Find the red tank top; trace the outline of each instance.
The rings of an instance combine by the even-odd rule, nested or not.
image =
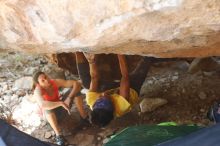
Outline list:
[[[46,91],[45,90],[41,88],[42,93],[43,95],[44,100],[49,101],[53,101],[54,102],[59,101],[59,93],[58,88],[55,82],[56,81],[50,80],[51,83],[53,88],[53,95],[52,96],[48,95]]]

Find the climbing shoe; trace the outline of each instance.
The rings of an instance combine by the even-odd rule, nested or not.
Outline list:
[[[61,135],[57,135],[59,136],[56,136],[55,141],[56,144],[60,146],[65,146],[65,142],[66,142],[65,138]]]

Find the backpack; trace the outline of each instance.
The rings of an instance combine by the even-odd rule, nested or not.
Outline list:
[[[213,122],[218,123],[220,122],[220,102],[214,102],[214,103],[210,108],[208,111],[207,116],[208,119]]]

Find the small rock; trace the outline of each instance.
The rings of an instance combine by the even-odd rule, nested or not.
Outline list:
[[[106,138],[103,140],[103,144],[106,144],[110,139],[111,138]]]
[[[186,61],[176,61],[176,62],[172,64],[170,68],[173,69],[183,71],[187,71],[189,66],[189,63]],[[178,75],[178,72],[175,72],[175,75]]]
[[[185,93],[186,92],[184,88],[182,89],[182,93]]]
[[[197,116],[193,116],[193,120],[196,120],[197,118]]]
[[[19,89],[14,87],[10,89],[13,90],[11,91],[15,92]]]
[[[205,109],[200,109],[200,112],[204,113],[205,111]]]
[[[51,131],[51,135],[54,136],[55,136],[55,132],[53,131]]]
[[[10,101],[10,96],[6,95],[7,96],[3,96],[4,102],[6,104],[10,102],[11,100]]]
[[[15,67],[16,70],[20,69],[21,67],[20,63],[19,65],[18,63]]]
[[[153,80],[158,80],[154,77],[152,77]]]
[[[146,112],[150,112],[163,105],[167,103],[167,100],[166,99],[158,98],[145,98],[141,101],[140,106],[140,108],[142,113]]]
[[[147,83],[148,84],[153,84],[153,81],[152,80],[148,80]]]
[[[103,138],[114,134],[114,130],[110,128],[103,130],[102,132],[98,133],[98,136],[103,137]]]
[[[196,125],[201,127],[205,127],[206,126],[202,123],[197,123]]]
[[[213,76],[215,72],[203,72],[204,75],[209,77]]]
[[[39,63],[44,65],[48,63],[49,62],[45,59],[41,59],[40,61],[41,62]]]
[[[101,139],[101,137],[98,136],[97,139],[99,142]]]
[[[47,124],[44,120],[42,123],[41,123],[42,128],[43,127]]]
[[[14,94],[11,96],[11,100],[18,100],[18,95]]]
[[[24,72],[25,75],[29,75],[32,76],[35,72],[39,70],[39,68],[37,67],[29,67],[25,69]]]
[[[175,72],[174,75],[178,76],[179,73],[177,72]]]
[[[15,93],[20,97],[22,97],[26,95],[26,92],[23,90],[19,90]]]
[[[174,81],[178,79],[180,77],[176,76],[173,76],[172,79],[172,81]]]
[[[158,80],[161,82],[165,82],[166,80],[166,78],[162,78]]]
[[[45,137],[47,139],[51,138],[52,136],[51,132],[45,132],[44,138]]]
[[[7,90],[3,92],[6,93],[4,94],[11,96],[13,95],[13,91],[11,90]]]
[[[6,84],[5,84],[2,89],[3,92],[7,90],[9,90],[9,86]]]
[[[207,97],[207,96],[204,92],[200,92],[199,94],[199,98],[202,100],[206,99]]]

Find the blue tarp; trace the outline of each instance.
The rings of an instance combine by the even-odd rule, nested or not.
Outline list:
[[[51,146],[51,145],[45,142],[43,142],[24,133],[20,131],[14,127],[8,124],[4,121],[0,119],[0,146]]]
[[[159,146],[220,146],[220,124],[218,124],[205,128],[202,129],[192,133],[184,137],[175,139],[169,141],[158,145]]]

